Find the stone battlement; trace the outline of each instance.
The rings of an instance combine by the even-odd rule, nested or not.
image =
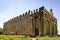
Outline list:
[[[53,35],[57,35],[57,20],[54,16],[51,8],[50,11],[46,10],[47,9],[43,6],[44,7],[40,7],[39,9],[32,10],[34,11],[29,10],[28,12],[23,13],[23,14],[13,18],[9,20],[4,23],[4,30],[3,34],[12,34],[19,35],[23,35],[36,36],[48,35],[52,36]]]

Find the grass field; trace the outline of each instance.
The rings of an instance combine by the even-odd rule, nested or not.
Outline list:
[[[0,40],[33,40],[29,37],[22,36],[16,35],[18,36],[14,35],[15,36],[9,35],[0,35]],[[47,37],[36,37],[35,40],[60,40],[60,37],[51,37],[45,36]]]
[[[60,37],[51,37],[45,36],[47,37],[36,37],[36,40],[60,40]]]
[[[18,36],[14,35],[15,36],[9,35],[11,36],[7,35],[0,35],[0,40],[32,40],[30,38],[22,36]]]

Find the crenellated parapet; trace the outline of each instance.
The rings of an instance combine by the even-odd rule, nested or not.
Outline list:
[[[11,22],[10,21],[18,19],[20,17],[27,16],[25,15],[30,15],[34,14],[38,12],[38,13],[44,11],[50,15],[53,15],[52,10],[51,8],[49,13],[48,9],[47,11],[43,5],[42,7],[41,7],[38,9],[32,10],[34,11],[29,10],[28,12],[23,13],[23,14],[13,18],[7,21],[7,22]],[[55,20],[57,19],[55,18],[54,18]]]
[[[55,36],[55,33],[57,34],[57,19],[54,17],[52,9],[50,9],[50,11],[46,10],[46,8],[43,6],[37,9],[31,11],[31,10],[28,10],[27,12],[24,13],[9,20],[4,23],[4,34],[14,34],[17,35],[18,34],[18,35],[42,36],[42,35],[52,35],[54,33]],[[54,24],[56,26],[54,27],[52,24]],[[52,27],[54,27],[54,31],[53,30]],[[36,30],[38,30],[36,31]],[[48,25],[47,24],[48,24]],[[47,30],[48,30],[48,31]],[[55,32],[56,31],[56,32]]]

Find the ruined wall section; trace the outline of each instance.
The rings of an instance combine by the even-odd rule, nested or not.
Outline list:
[[[10,20],[6,22],[5,21],[4,28],[5,29],[3,34],[5,34],[5,30],[6,32],[6,34],[15,34],[28,35],[32,35],[32,23],[30,14],[30,10],[29,12],[27,12],[24,14],[11,19],[12,20]]]
[[[36,27],[38,30],[38,34],[39,36],[44,35],[46,35],[46,25],[45,24],[47,23],[45,23],[47,19],[49,21],[50,27],[50,35],[52,35],[52,23],[54,23],[55,27],[54,28],[54,32],[55,34],[53,35],[57,34],[57,19],[51,15],[50,14],[47,10],[46,11],[44,7],[40,7],[42,8],[39,8],[39,12],[38,9],[34,10],[33,12],[29,10],[29,11],[19,16],[15,17],[10,20],[8,20],[8,21],[4,23],[4,30],[3,34],[10,34],[21,35],[19,34],[24,35],[30,35],[35,36],[36,31],[35,33],[36,28],[35,30]]]
[[[27,35],[31,35],[32,33],[32,23],[31,19],[30,12],[26,12],[26,13],[19,17],[17,22],[17,26],[18,26],[16,30],[17,30],[17,34]]]

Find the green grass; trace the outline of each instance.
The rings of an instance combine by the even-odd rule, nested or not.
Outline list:
[[[36,40],[60,40],[60,37],[50,37],[46,36],[48,37],[36,37]]]
[[[14,35],[0,35],[0,40],[33,40],[29,37],[28,37],[17,35],[18,36]],[[60,40],[60,37],[55,36],[57,37],[51,37],[45,36],[47,37],[35,37],[36,40]]]
[[[13,35],[15,36],[9,35],[11,36],[7,35],[0,35],[0,40],[32,40],[30,38],[23,36],[17,36]]]

